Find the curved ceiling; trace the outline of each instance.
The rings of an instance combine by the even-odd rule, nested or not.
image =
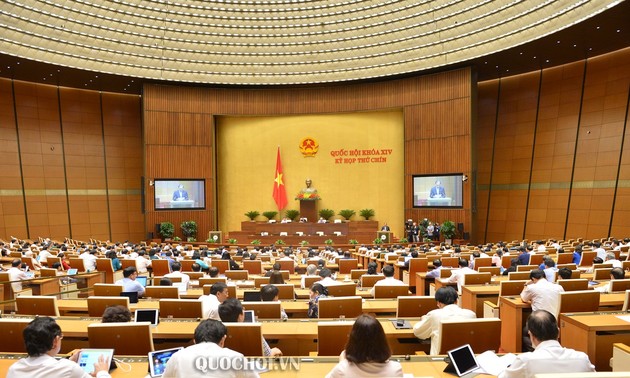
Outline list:
[[[393,76],[449,66],[488,56],[532,42],[580,23],[622,2],[618,0],[314,0],[307,1],[275,0],[258,1],[246,0],[200,1],[120,0],[108,1],[86,0],[3,0],[0,9],[0,52],[13,57],[95,72],[152,80],[231,85],[275,85],[341,82]]]

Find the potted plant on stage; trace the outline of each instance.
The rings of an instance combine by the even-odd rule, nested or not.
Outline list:
[[[357,213],[353,210],[348,209],[344,209],[339,211],[338,215],[342,216],[347,222],[351,217],[355,215]]]
[[[366,219],[367,220],[368,220],[375,215],[375,213],[374,209],[369,209],[368,208],[360,210],[359,215]]]
[[[243,215],[247,216],[250,220],[250,221],[254,221],[256,217],[257,217],[261,214],[258,211],[252,210],[247,212]]]
[[[323,242],[327,245],[330,246],[333,244],[333,240],[331,239],[327,239]]]
[[[452,244],[452,240],[456,235],[456,227],[454,222],[452,221],[446,221],[441,225],[440,230],[440,232],[442,236],[443,236],[447,244]]]
[[[299,210],[294,209],[290,209],[285,211],[285,217],[291,220],[292,221],[296,221],[300,214]]]
[[[309,245],[309,242],[305,240],[302,240],[300,243],[301,247],[305,247]]]
[[[237,239],[231,238],[229,238],[228,241],[229,244],[235,244],[237,243]]]
[[[355,239],[350,239],[348,242],[348,244],[354,245],[358,244],[358,241]]]
[[[320,211],[319,209],[318,215],[322,218],[327,221],[332,217],[335,215],[334,210],[330,209],[321,209]]]
[[[277,211],[266,211],[261,214],[264,216],[270,221],[274,220],[274,219],[278,213]]]
[[[194,242],[196,241],[197,229],[197,225],[195,221],[185,221],[180,224],[182,231],[188,242]]]
[[[174,225],[170,222],[161,222],[159,232],[165,240],[168,240],[173,238],[174,234]]]
[[[259,245],[261,244],[261,240],[257,239],[253,240],[251,242],[252,245]]]

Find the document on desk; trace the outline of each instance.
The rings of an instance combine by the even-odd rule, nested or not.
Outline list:
[[[618,318],[624,321],[629,322],[630,322],[630,315],[621,315],[619,316],[615,316]]]
[[[516,357],[516,355],[511,353],[504,355],[500,357],[496,355],[493,351],[487,351],[477,356],[477,360],[480,367],[480,369],[475,371],[475,373],[486,373],[497,376],[503,371],[510,365],[512,364]]]

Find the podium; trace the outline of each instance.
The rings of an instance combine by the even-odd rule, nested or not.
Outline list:
[[[389,231],[378,231],[377,233],[377,237],[383,241],[383,243],[391,243],[391,232]],[[382,237],[385,236],[385,238]]]
[[[318,200],[300,200],[300,218],[307,218],[308,222],[317,222],[318,218],[317,205]]]

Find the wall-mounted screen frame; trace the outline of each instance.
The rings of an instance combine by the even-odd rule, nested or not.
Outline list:
[[[414,208],[463,208],[463,191],[464,173],[447,173],[449,174],[429,175],[413,175],[412,198]]]
[[[156,211],[171,210],[203,210],[206,208],[205,201],[205,179],[183,179],[170,178],[166,179],[154,179],[154,205]]]

